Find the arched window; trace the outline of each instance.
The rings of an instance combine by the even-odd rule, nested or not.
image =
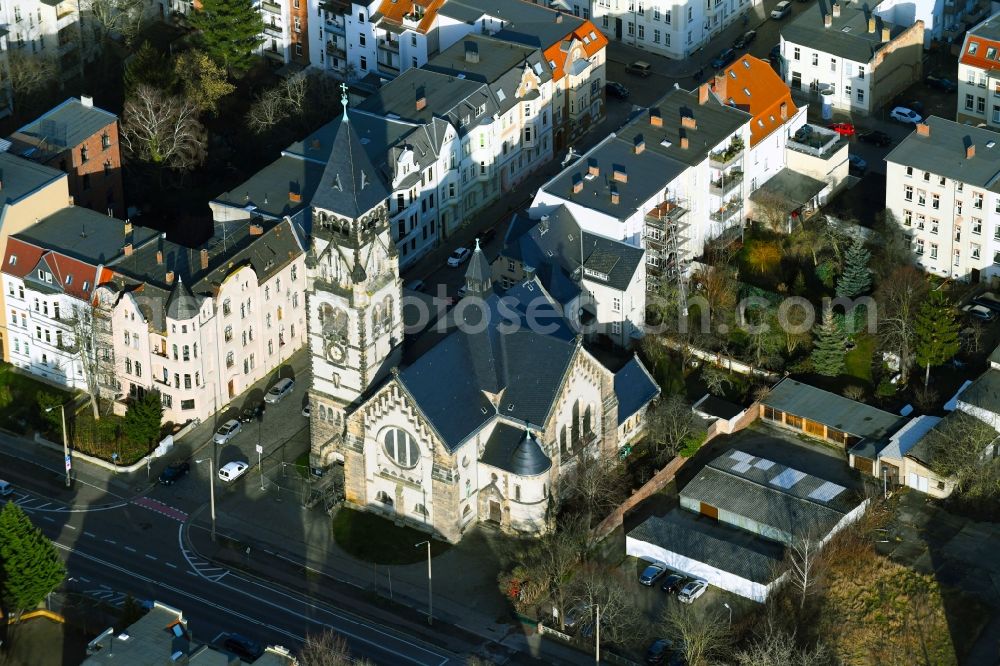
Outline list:
[[[578,445],[581,439],[580,425],[581,427],[580,418],[580,403],[578,399],[574,404],[572,410],[571,436],[571,440],[574,447]]]
[[[418,503],[414,508],[414,512],[418,514],[426,517],[429,513],[426,508],[424,504]]]
[[[376,500],[387,505],[391,506],[393,505],[393,501],[389,495],[384,491],[379,491],[376,495]]]
[[[387,326],[391,323],[393,314],[393,300],[391,296],[386,296],[383,300],[383,306],[382,310],[383,324]]]
[[[335,308],[327,303],[320,304],[319,313],[320,321],[324,335],[335,335],[346,336],[348,323],[347,313],[343,309]]]
[[[589,404],[585,410],[583,420],[583,433],[585,437],[589,437],[593,432],[592,412],[592,408]]]
[[[403,430],[396,428],[388,429],[383,437],[384,449],[387,455],[400,467],[411,468],[415,467],[419,460],[420,452],[415,440],[410,434]]]
[[[468,516],[471,512],[471,507],[468,505],[466,505],[463,510],[463,517]]]

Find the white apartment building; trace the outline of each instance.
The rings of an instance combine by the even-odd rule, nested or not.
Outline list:
[[[1000,150],[997,133],[932,116],[887,155],[886,206],[911,236],[916,264],[925,270],[941,276],[975,282],[1000,274]]]
[[[794,91],[808,92],[825,107],[866,115],[876,111],[913,83],[922,79],[923,23],[919,20],[912,24],[893,22],[869,10],[866,5],[850,2],[835,2],[826,14],[816,11],[802,12],[781,30],[780,37],[783,76],[787,85]]]
[[[966,34],[958,64],[957,85],[958,84],[956,121],[972,125],[982,125],[1000,131],[1000,13],[977,25]]]
[[[306,343],[305,288],[305,248],[293,224],[287,221],[275,223],[258,218],[217,226],[215,235],[199,249],[186,248],[161,239],[138,248],[126,241],[122,256],[111,269],[112,273],[99,287],[96,295],[109,317],[117,395],[115,410],[124,414],[127,399],[155,389],[161,393],[165,421],[182,423],[194,418],[205,419],[225,406],[254,383],[270,374]]]
[[[763,3],[759,0],[692,0],[676,4],[663,0],[592,0],[593,21],[609,36],[625,44],[673,59],[683,59],[707,45],[726,28],[741,21],[746,12],[756,12]]]
[[[79,75],[84,62],[92,59],[96,33],[92,30],[84,31],[81,20],[80,0],[63,0],[59,2],[47,2],[40,0],[17,0],[0,5],[0,22],[5,28],[5,35],[0,44],[0,64],[6,74],[18,58],[47,58],[52,60],[63,80]],[[4,79],[10,78],[5,74]]]

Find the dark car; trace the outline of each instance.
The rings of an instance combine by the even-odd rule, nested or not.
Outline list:
[[[670,574],[664,581],[661,587],[661,590],[670,594],[677,594],[686,582],[685,576],[678,574]]]
[[[858,138],[863,142],[883,147],[891,145],[892,141],[891,137],[887,134],[879,130],[872,130],[858,135]]]
[[[957,85],[953,80],[946,78],[934,76],[927,76],[925,81],[928,86],[945,92],[952,92],[957,90]]]
[[[161,473],[158,479],[160,484],[167,485],[171,485],[187,474],[190,470],[190,464],[186,461],[171,463]]]
[[[733,46],[734,49],[743,49],[748,47],[756,38],[756,31],[750,30],[734,41]]]
[[[667,659],[672,652],[673,642],[669,639],[663,639],[655,640],[647,649],[645,661],[648,665],[661,665],[667,663]]]
[[[781,50],[780,43],[771,48],[768,56],[770,60],[775,61],[780,60],[781,56]]]
[[[711,61],[711,67],[717,70],[723,68],[735,60],[737,56],[735,49],[730,48],[721,52],[716,59]]]
[[[223,643],[223,648],[240,658],[242,660],[252,662],[258,659],[263,655],[264,651],[263,647],[254,640],[238,634],[229,634]]]
[[[482,245],[492,240],[496,236],[497,232],[496,227],[490,227],[482,232],[479,236],[479,240]]]
[[[248,423],[254,420],[262,420],[265,409],[264,403],[257,403],[257,404],[246,408],[240,413],[239,420],[243,423]]]
[[[626,71],[627,73],[639,76],[643,78],[649,77],[652,73],[652,66],[647,62],[638,60],[626,65]]]
[[[621,83],[614,81],[608,81],[606,85],[606,90],[608,94],[619,99],[626,99],[629,97],[630,93],[629,89]]]

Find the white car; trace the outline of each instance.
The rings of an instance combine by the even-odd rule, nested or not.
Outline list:
[[[216,432],[214,438],[214,442],[221,445],[225,444],[241,431],[241,424],[237,419],[232,419],[225,422]]]
[[[783,19],[791,13],[791,3],[786,0],[781,1],[783,2],[779,2],[771,12],[769,16],[773,19]]]
[[[908,108],[900,106],[892,109],[890,113],[890,117],[895,120],[904,123],[915,124],[919,123],[923,120],[920,115]]]
[[[471,253],[469,249],[464,247],[462,247],[453,251],[453,253],[447,258],[447,266],[454,268],[459,266],[471,257]]]
[[[293,391],[294,387],[294,380],[287,378],[285,378],[278,381],[267,393],[264,398],[264,401],[271,404],[277,403],[287,395]]]
[[[231,482],[243,475],[249,467],[249,463],[241,461],[234,461],[228,463],[218,470],[218,475],[220,480],[224,482]]]
[[[7,497],[13,494],[14,490],[13,485],[6,481],[0,479],[0,497]]]
[[[690,604],[705,593],[708,585],[707,581],[700,579],[696,579],[685,585],[678,595],[678,600],[683,603]]]
[[[310,418],[311,414],[311,404],[307,404],[303,407],[302,413],[303,417]]]

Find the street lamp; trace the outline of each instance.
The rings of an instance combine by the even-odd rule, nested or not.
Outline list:
[[[68,489],[71,484],[71,478],[70,473],[72,464],[69,451],[67,427],[66,427],[65,404],[61,404],[59,407],[61,415],[62,435],[64,452],[65,474],[65,484]],[[45,412],[50,413],[55,407],[46,407]]]
[[[210,476],[210,502],[211,524],[211,537],[214,543],[216,540],[216,513],[215,506],[214,483],[214,462],[212,458],[194,460],[197,465],[207,460],[209,464]]]
[[[727,603],[723,603],[723,605],[729,612],[729,624],[731,628],[732,620],[732,610],[731,606]]]
[[[428,613],[427,618],[429,626],[433,624],[433,607],[432,584],[431,546],[430,540],[428,540],[415,544],[415,548],[418,548],[423,545],[426,545],[427,551],[427,557],[428,573],[427,577],[428,583]]]

